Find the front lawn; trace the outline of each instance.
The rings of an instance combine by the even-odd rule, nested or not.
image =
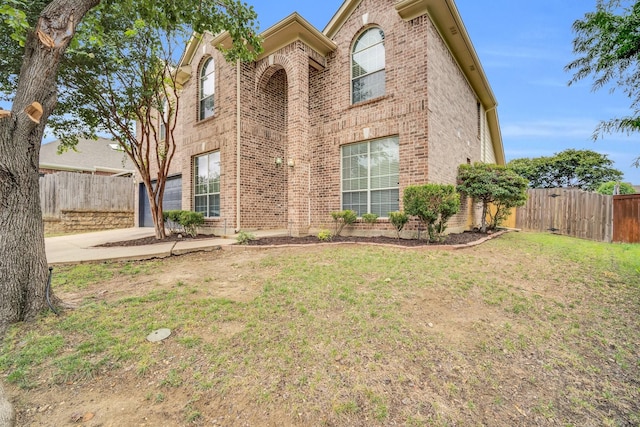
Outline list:
[[[35,323],[17,325],[7,332],[0,355],[0,374],[19,414],[19,425],[61,425],[80,420],[87,425],[219,425],[379,426],[527,425],[623,426],[640,424],[640,245],[602,244],[552,235],[511,232],[478,246],[457,252],[350,245],[261,249],[240,247],[145,262],[103,263],[55,268],[53,290],[79,307],[58,317],[50,312]],[[173,330],[169,339],[151,344],[144,338],[159,327]]]

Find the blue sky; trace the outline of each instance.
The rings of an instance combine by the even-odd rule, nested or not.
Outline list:
[[[597,0],[537,0],[456,0],[456,4],[499,103],[498,109],[507,160],[520,157],[536,157],[550,155],[568,148],[589,149],[605,154],[615,162],[615,167],[624,172],[625,180],[640,185],[640,169],[631,166],[634,159],[640,155],[639,135],[610,134],[594,142],[590,137],[600,121],[629,114],[630,101],[619,89],[612,94],[607,89],[591,92],[591,80],[587,79],[572,86],[567,85],[572,75],[564,71],[564,66],[575,58],[572,52],[572,23],[594,9]],[[260,28],[264,30],[296,11],[321,31],[341,5],[343,0],[306,1],[278,0],[247,0],[257,12]]]

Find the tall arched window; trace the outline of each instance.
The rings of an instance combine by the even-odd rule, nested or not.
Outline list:
[[[163,97],[160,104],[162,109],[158,112],[160,113],[158,118],[159,122],[159,141],[162,141],[166,139],[168,121],[169,117],[169,105],[167,99]]]
[[[199,119],[201,120],[213,116],[214,112],[215,75],[215,70],[213,58],[210,58],[206,60],[201,69],[200,74],[199,103]]]
[[[351,66],[352,100],[353,104],[384,95],[385,91],[385,59],[384,32],[379,28],[370,28],[361,34],[353,45]]]

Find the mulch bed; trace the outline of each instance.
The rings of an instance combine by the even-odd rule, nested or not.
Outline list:
[[[262,237],[256,240],[250,241],[249,245],[257,246],[280,245],[311,244],[334,243],[338,242],[367,243],[386,244],[410,247],[440,245],[451,246],[471,243],[489,236],[485,233],[475,232],[468,232],[448,234],[443,242],[434,243],[430,243],[426,240],[408,239],[400,239],[380,236],[376,237],[344,236],[336,236],[329,242],[319,240],[317,236],[293,237],[284,236]]]
[[[454,233],[446,235],[444,241],[436,243],[430,242],[426,240],[408,239],[399,239],[381,236],[373,237],[347,236],[334,236],[331,241],[320,241],[318,237],[313,235],[302,237],[279,236],[261,237],[248,243],[250,246],[271,246],[305,244],[342,243],[344,242],[385,244],[410,247],[442,245],[447,246],[468,244],[479,240],[488,237],[489,234],[471,231],[459,233]],[[153,236],[130,240],[115,242],[110,242],[99,245],[97,247],[137,246],[171,242],[186,241],[190,241],[198,239],[205,239],[217,237],[212,235],[200,234],[194,237],[188,235],[172,234],[167,236],[165,240],[158,240]]]
[[[137,239],[114,242],[109,242],[95,246],[98,247],[110,247],[133,246],[139,246],[163,243],[183,241],[192,241],[198,239],[208,239],[218,237],[208,234],[199,234],[194,237],[188,235],[176,234],[169,234],[164,240],[158,240],[153,236],[146,237]]]

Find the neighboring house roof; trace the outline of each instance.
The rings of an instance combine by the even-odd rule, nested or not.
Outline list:
[[[116,174],[134,173],[135,167],[124,151],[120,150],[118,143],[112,140],[101,138],[96,140],[80,139],[79,140],[75,150],[69,150],[58,155],[57,151],[60,141],[55,141],[42,145],[40,151],[40,159],[39,168],[46,169],[86,172],[106,172]]]
[[[497,111],[498,104],[479,59],[453,0],[401,0],[394,7],[403,20],[408,21],[423,15],[430,16],[485,110],[497,163],[502,164],[506,163],[502,138]],[[323,58],[336,48],[333,38],[361,2],[363,0],[345,0],[322,32],[318,30],[296,13],[294,13],[263,32],[263,50],[258,59],[263,58],[283,47],[297,40],[303,41]],[[179,63],[180,84],[186,82],[191,75],[191,63],[202,38],[199,35],[193,34]],[[214,37],[211,45],[229,48],[231,43],[229,32],[224,32]],[[318,65],[310,59],[310,64],[318,69]]]

